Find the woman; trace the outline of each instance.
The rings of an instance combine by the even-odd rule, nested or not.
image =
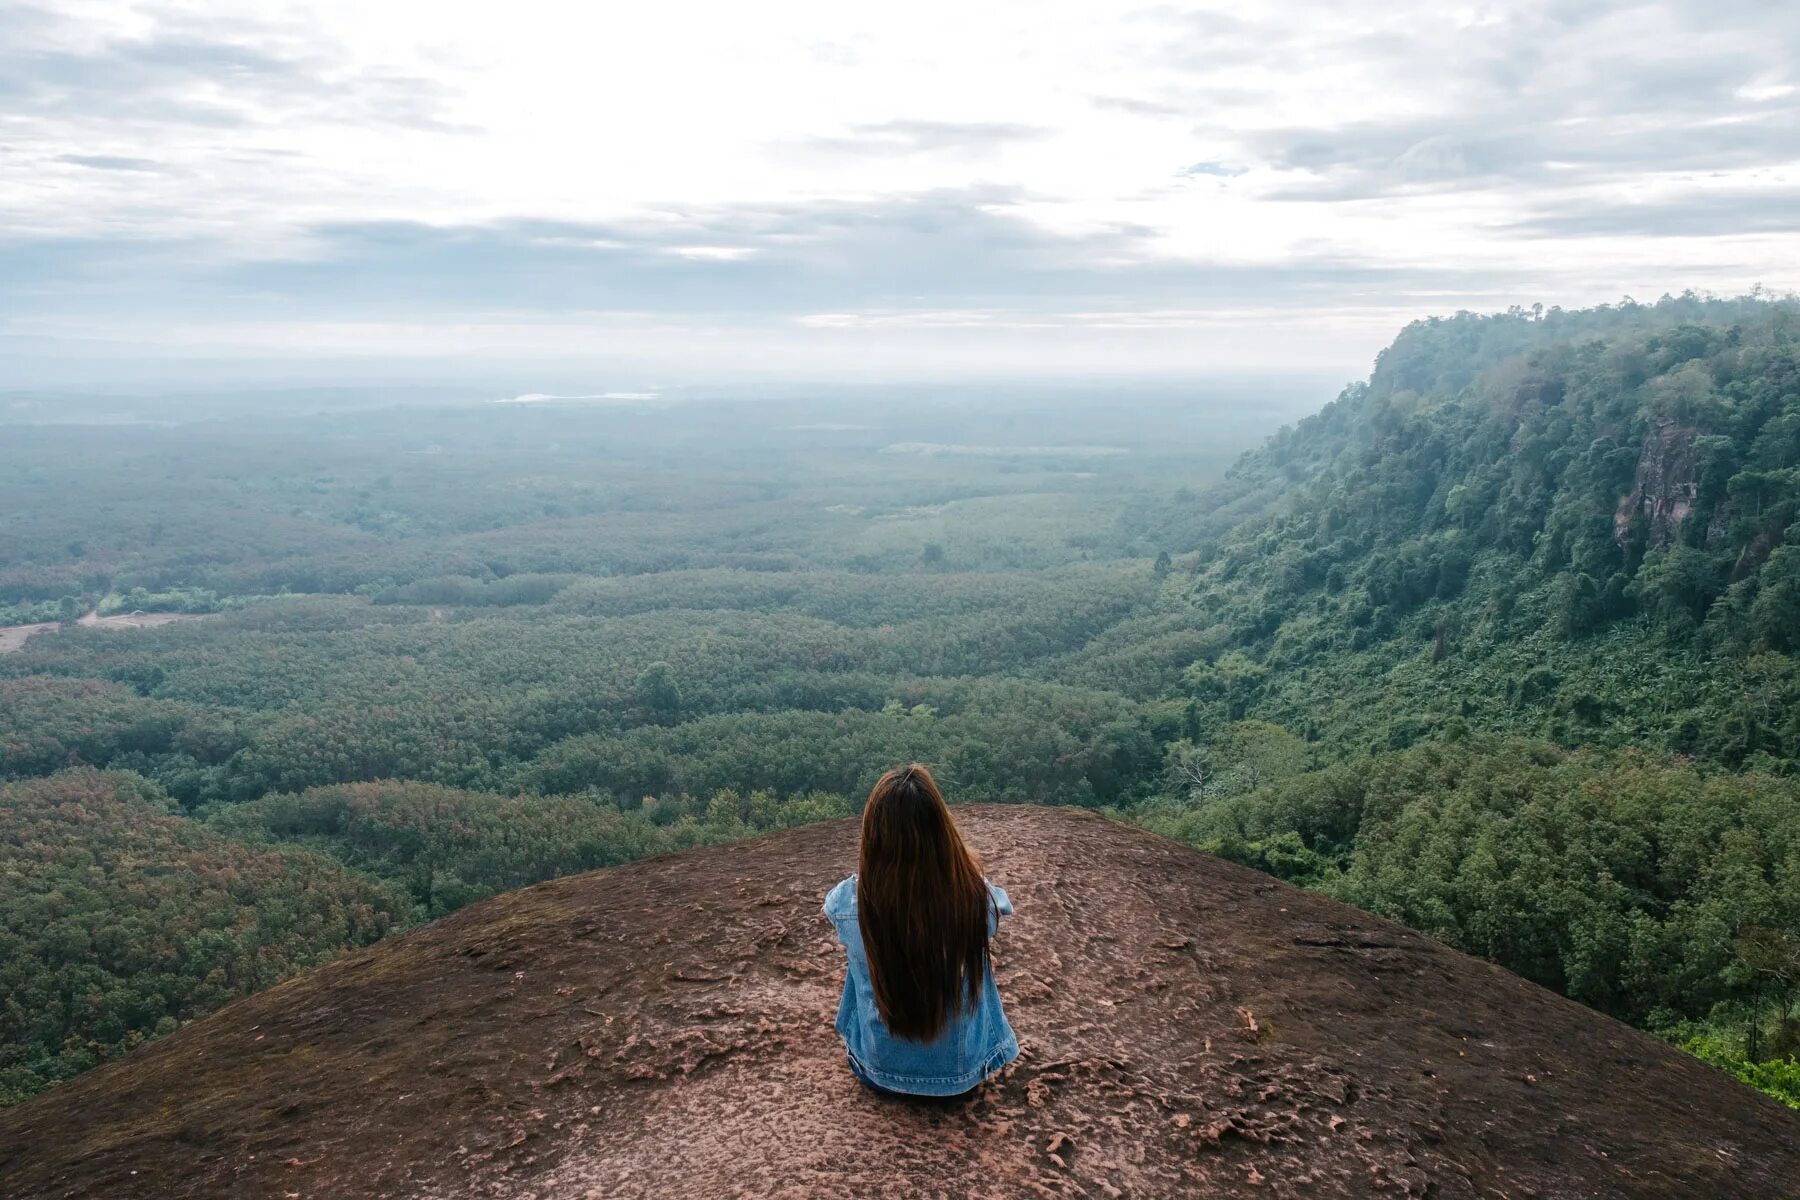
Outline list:
[[[1018,1043],[1003,1013],[987,951],[999,917],[1014,911],[1005,891],[984,881],[977,857],[965,846],[930,771],[916,763],[887,772],[871,791],[864,811],[858,872],[831,889],[823,906],[848,954],[847,972],[835,1026],[846,1046],[852,1073],[875,1090],[916,1096],[949,1097],[969,1091],[1018,1056]]]

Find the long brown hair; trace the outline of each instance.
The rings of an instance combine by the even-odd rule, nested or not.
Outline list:
[[[927,768],[915,763],[886,772],[871,791],[863,815],[857,894],[859,924],[879,1013],[892,1034],[912,1041],[931,1041],[942,1031],[953,1010],[972,1006],[986,974],[991,901],[978,859],[964,844],[938,787]]]

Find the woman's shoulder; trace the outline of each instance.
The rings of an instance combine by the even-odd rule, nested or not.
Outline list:
[[[826,895],[823,906],[824,913],[835,920],[854,916],[856,911],[857,876],[852,874],[833,887]]]
[[[857,911],[857,874],[851,874],[829,890],[824,899],[822,910],[829,917],[835,920],[853,918]],[[989,880],[984,880],[991,898],[996,916],[1011,915],[1015,910],[1005,889]]]

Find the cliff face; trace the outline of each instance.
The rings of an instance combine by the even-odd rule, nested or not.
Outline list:
[[[832,1026],[842,961],[818,902],[854,862],[855,826],[840,821],[553,882],[496,898],[252,997],[0,1116],[0,1193],[10,1197],[1096,1196],[1779,1197],[1800,1177],[1800,1120],[1676,1050],[1486,965],[1356,911],[1079,810],[960,809],[964,829],[1018,904],[995,946],[998,981],[1024,1048],[1021,1060],[967,1102],[929,1108],[869,1095],[848,1075]]]
[[[1663,546],[1674,538],[1681,525],[1691,513],[1698,497],[1698,454],[1694,443],[1699,430],[1671,423],[1658,424],[1645,435],[1631,491],[1621,498],[1613,517],[1614,541],[1622,545],[1630,539],[1634,523],[1643,520],[1649,547]]]

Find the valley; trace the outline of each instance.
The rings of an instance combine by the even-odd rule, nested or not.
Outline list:
[[[1795,1104],[1800,873],[1800,336],[1792,303],[1683,297],[1650,304],[1416,322],[1335,402],[1299,391],[1253,405],[1196,389],[940,395],[336,407],[232,420],[208,405],[159,426],[14,425],[0,451],[0,595],[18,620],[93,609],[128,632],[77,623],[0,656],[0,808],[5,810],[0,1096],[17,1101],[310,965],[512,887],[856,812],[873,777],[894,761],[928,761],[955,802],[1075,805],[1140,825],[1392,919],[1681,1045]]]

